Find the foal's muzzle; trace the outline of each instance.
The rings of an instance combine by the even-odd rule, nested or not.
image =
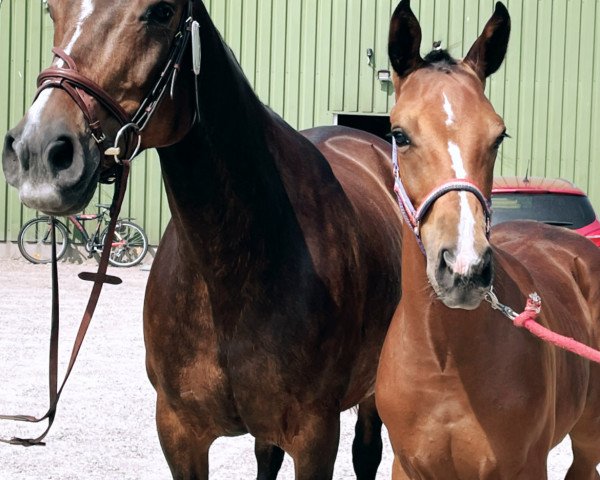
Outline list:
[[[473,309],[477,308],[492,285],[493,277],[493,265],[492,250],[488,247],[477,262],[470,265],[467,271],[456,269],[456,255],[449,249],[441,249],[438,254],[435,271],[435,289],[439,298],[447,307],[454,308]]]

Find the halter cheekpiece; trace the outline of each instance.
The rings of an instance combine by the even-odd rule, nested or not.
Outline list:
[[[392,158],[395,182],[394,188],[403,217],[414,233],[418,244],[424,255],[425,253],[425,248],[422,241],[421,234],[421,225],[424,218],[435,202],[440,198],[450,192],[455,191],[462,191],[472,193],[478,200],[482,206],[486,222],[486,236],[489,238],[491,227],[492,210],[490,201],[475,184],[465,179],[453,179],[437,187],[430,193],[425,198],[418,209],[415,208],[409,197],[399,174],[398,151],[398,147],[395,139],[392,135]]]

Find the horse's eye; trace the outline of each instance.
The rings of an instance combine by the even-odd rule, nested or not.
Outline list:
[[[175,13],[174,8],[172,5],[166,2],[160,2],[148,8],[146,12],[143,17],[146,22],[155,24],[159,24],[163,25],[169,22]]]
[[[501,146],[505,138],[511,138],[509,134],[505,131],[496,139],[496,140],[493,144],[493,149],[496,150]]]
[[[405,147],[411,145],[411,141],[407,134],[402,130],[394,130],[391,134],[394,138],[398,147]]]

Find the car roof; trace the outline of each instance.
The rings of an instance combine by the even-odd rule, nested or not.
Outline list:
[[[492,193],[556,193],[572,195],[586,196],[586,193],[567,180],[551,178],[534,177],[499,176],[494,178]]]

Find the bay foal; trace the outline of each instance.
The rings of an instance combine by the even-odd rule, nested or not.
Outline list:
[[[407,222],[404,226],[402,272],[403,298],[386,337],[378,372],[376,398],[380,414],[389,431],[395,455],[393,479],[469,479],[538,480],[547,478],[546,458],[550,449],[570,433],[575,458],[567,476],[569,480],[599,480],[596,466],[600,460],[600,366],[544,343],[518,328],[482,300],[493,285],[500,301],[521,311],[530,292],[542,295],[541,323],[596,348],[600,347],[600,251],[590,241],[569,231],[532,222],[516,222],[499,225],[487,239],[487,207],[497,149],[506,135],[505,125],[484,95],[484,80],[499,68],[506,52],[510,28],[509,14],[501,3],[462,62],[436,50],[424,59],[419,55],[421,30],[407,0],[402,0],[391,20],[389,52],[395,75],[396,104],[391,113],[393,135],[398,148],[399,173],[408,202],[425,210],[416,235]],[[449,181],[460,189],[438,189]]]

